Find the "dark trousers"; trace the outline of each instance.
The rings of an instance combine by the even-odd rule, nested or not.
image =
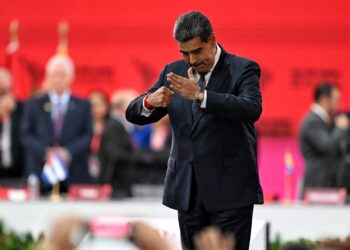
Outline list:
[[[214,226],[220,229],[223,234],[228,233],[233,233],[236,240],[236,250],[248,250],[249,248],[253,210],[253,205],[222,211],[206,211],[202,204],[198,195],[197,186],[193,179],[191,194],[190,207],[188,211],[178,211],[178,216],[181,238],[183,249],[190,250],[194,249],[193,238],[198,232],[202,231],[205,227]]]

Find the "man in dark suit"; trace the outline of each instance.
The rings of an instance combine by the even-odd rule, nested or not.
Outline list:
[[[172,145],[166,173],[163,203],[167,206],[178,210],[178,216],[183,247],[187,249],[193,249],[193,235],[208,225],[215,225],[225,232],[234,232],[237,241],[236,249],[240,250],[249,248],[253,208],[254,203],[263,203],[263,196],[259,181],[256,148],[256,136],[254,125],[262,113],[262,100],[259,86],[260,68],[255,62],[228,53],[218,44],[210,22],[207,17],[198,12],[189,12],[179,17],[174,26],[174,36],[184,59],[166,65],[160,75],[158,80],[147,92],[131,102],[126,113],[127,120],[140,125],[156,122],[168,113],[172,129]]]
[[[346,131],[349,126],[348,118],[344,115],[340,115],[334,119],[340,103],[340,90],[334,85],[326,83],[320,85],[315,89],[314,98],[314,102],[308,115],[302,120],[299,136],[300,145],[305,161],[305,169],[303,189],[311,187],[337,187],[339,184],[338,176],[340,164],[342,160],[341,155],[341,141],[346,138]]]
[[[90,179],[87,164],[89,152],[89,148],[92,136],[92,123],[90,106],[88,102],[73,96],[70,91],[70,86],[73,80],[74,74],[74,66],[72,62],[68,57],[57,55],[50,59],[46,67],[46,73],[45,82],[48,89],[48,93],[38,98],[34,98],[26,104],[22,127],[22,139],[25,147],[27,159],[26,164],[26,175],[33,173],[40,175],[46,159],[53,153],[58,154],[68,167],[68,179],[62,184],[63,190],[67,188],[67,184],[76,183],[90,183]]]
[[[22,102],[16,101],[12,93],[12,79],[9,71],[4,68],[0,68],[0,178],[6,178],[10,181],[20,180],[23,174],[24,156],[23,148],[20,141],[19,129],[22,117]],[[5,180],[2,180],[3,183]]]
[[[346,133],[346,136],[342,139],[341,144],[342,158],[342,162],[340,166],[340,169],[338,173],[338,178],[337,178],[339,185],[339,187],[343,187],[346,188],[347,192],[347,197],[346,202],[350,204],[350,129],[348,129]],[[347,112],[346,115],[349,120],[350,120],[350,112]]]

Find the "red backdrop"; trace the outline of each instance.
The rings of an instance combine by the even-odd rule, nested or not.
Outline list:
[[[343,109],[350,109],[350,73],[349,69],[350,51],[350,2],[346,0],[320,1],[318,0],[272,1],[165,1],[157,0],[149,1],[83,0],[60,1],[14,0],[10,1],[0,0],[0,46],[0,58],[2,58],[8,39],[7,27],[12,18],[18,18],[21,24],[20,31],[21,52],[29,67],[36,86],[40,83],[45,62],[55,53],[57,42],[57,22],[64,19],[70,23],[69,44],[69,51],[77,66],[77,77],[72,89],[76,94],[84,96],[94,89],[101,89],[110,93],[115,89],[128,87],[143,91],[155,81],[159,72],[166,63],[180,58],[176,45],[172,38],[172,30],[175,19],[182,13],[194,9],[204,12],[211,19],[218,40],[228,52],[251,58],[259,63],[262,68],[263,115],[258,125],[261,135],[296,135],[300,120],[307,111],[311,102],[313,88],[319,81],[328,80],[335,82],[341,86],[343,93]]]
[[[345,106],[349,108],[350,80],[348,61],[350,57],[350,28],[349,1],[253,1],[163,1],[159,0],[147,1],[117,1],[113,0],[101,1],[90,0],[80,1],[52,1],[16,0],[10,1],[0,0],[0,45],[5,49],[8,39],[7,26],[12,18],[18,18],[21,25],[20,30],[21,52],[31,65],[31,72],[36,76],[35,81],[39,82],[44,64],[56,50],[57,40],[56,26],[59,20],[66,19],[70,24],[69,44],[70,54],[76,62],[78,75],[73,90],[80,95],[85,95],[93,89],[98,88],[108,91],[122,87],[131,87],[143,91],[156,79],[157,75],[166,62],[180,58],[176,45],[172,38],[172,29],[174,21],[179,14],[194,9],[202,11],[210,17],[219,41],[229,52],[252,58],[260,64],[263,70],[262,85],[264,100],[264,114],[260,124],[261,134],[295,134],[300,119],[310,105],[312,88],[319,80],[333,80],[342,86]]]

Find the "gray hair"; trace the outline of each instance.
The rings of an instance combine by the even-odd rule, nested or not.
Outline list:
[[[199,12],[195,11],[191,11],[180,16],[176,21],[174,26],[173,35],[176,40],[180,42],[186,42],[198,36],[200,37],[202,42],[208,42],[210,36],[213,32],[212,26],[209,20],[206,16]]]
[[[12,84],[12,77],[10,71],[5,68],[1,67],[0,68],[0,80],[8,82],[11,84]]]
[[[75,73],[74,65],[73,61],[68,57],[63,55],[56,55],[52,57],[51,57],[47,63],[46,66],[46,73],[50,72],[55,69],[58,65],[62,65],[64,68],[66,72],[70,77],[74,77],[74,71]]]

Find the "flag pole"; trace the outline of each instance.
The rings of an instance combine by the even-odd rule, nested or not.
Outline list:
[[[12,20],[9,26],[10,39],[10,43],[18,42],[19,38],[18,37],[19,21],[16,19],[14,20]]]
[[[58,35],[59,39],[58,44],[57,51],[56,53],[60,55],[68,56],[68,39],[69,25],[67,21],[61,21],[58,26]]]
[[[57,183],[56,183],[52,185],[52,189],[50,197],[51,202],[52,201],[59,201],[61,200],[60,191],[60,185],[58,181]]]
[[[284,201],[283,203],[288,205],[293,203],[293,193],[292,193],[294,178],[295,173],[294,172],[294,166],[293,159],[292,155],[291,150],[286,150],[284,156],[284,162],[285,166],[284,173]]]

